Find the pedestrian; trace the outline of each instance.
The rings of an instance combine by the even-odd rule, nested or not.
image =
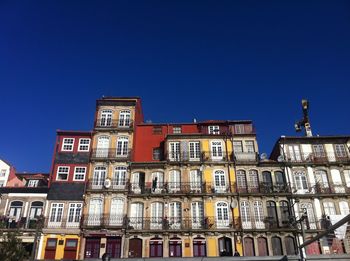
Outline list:
[[[239,252],[236,250],[235,251],[234,256],[240,256]]]

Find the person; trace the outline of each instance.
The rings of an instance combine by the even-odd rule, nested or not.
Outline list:
[[[153,180],[152,185],[152,191],[154,192],[157,186],[157,178],[156,176]]]
[[[235,249],[234,256],[240,256],[239,252],[236,250]]]
[[[102,256],[102,261],[110,261],[110,257],[108,253],[106,251]]]

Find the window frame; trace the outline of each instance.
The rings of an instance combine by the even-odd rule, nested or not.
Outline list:
[[[208,128],[208,134],[213,135],[220,135],[220,126],[218,125],[209,125]]]
[[[56,177],[56,181],[68,181],[69,179],[70,166],[57,166]],[[67,174],[67,178],[65,179],[60,179],[59,176],[60,172],[60,168],[67,168],[67,173],[61,173],[63,174]]]
[[[28,180],[27,187],[38,187],[39,181],[40,180]]]
[[[85,181],[87,169],[87,167],[81,166],[75,166],[74,169],[73,181]],[[83,174],[81,173],[77,173],[77,169],[85,169],[85,172]],[[77,175],[83,175],[83,179],[77,179],[76,176]]]
[[[91,140],[90,138],[81,138],[79,139],[78,150],[80,152],[89,152],[90,148]],[[82,140],[83,142],[84,140],[88,140],[88,144],[82,144]],[[87,146],[87,149],[81,149],[81,146]]]
[[[181,134],[182,132],[182,127],[180,126],[174,126],[173,129],[173,134]]]
[[[75,138],[63,138],[62,142],[61,151],[66,152],[72,152],[74,149]],[[66,149],[65,146],[71,146],[71,149]],[[65,144],[70,140],[72,140],[72,143]]]

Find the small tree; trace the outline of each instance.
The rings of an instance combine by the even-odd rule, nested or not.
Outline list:
[[[8,232],[7,234],[3,233],[2,237],[2,242],[0,242],[0,260],[5,261],[21,261],[25,260],[28,256],[28,254],[24,247],[22,243],[22,241],[18,236],[18,232]]]

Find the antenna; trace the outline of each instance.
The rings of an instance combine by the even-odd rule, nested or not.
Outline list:
[[[312,135],[311,127],[310,125],[308,112],[309,108],[309,104],[308,100],[304,99],[303,98],[301,104],[302,102],[303,119],[300,120],[295,123],[294,125],[296,132],[300,132],[302,128],[303,126],[305,130],[305,134],[307,137],[311,137]]]
[[[283,162],[284,160],[284,159],[283,155],[279,155],[277,159],[278,162]]]

